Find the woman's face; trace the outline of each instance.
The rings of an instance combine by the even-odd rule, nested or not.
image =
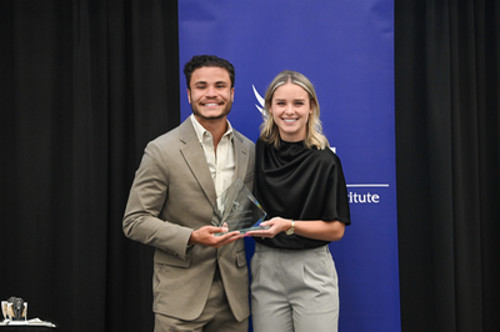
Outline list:
[[[306,127],[309,119],[309,115],[312,114],[312,110],[310,106],[310,99],[308,94],[301,86],[291,83],[286,83],[275,90],[271,103],[271,107],[270,111],[274,121],[278,127],[281,139],[288,142],[297,142],[305,139],[307,130]]]

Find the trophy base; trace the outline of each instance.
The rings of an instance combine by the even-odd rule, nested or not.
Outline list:
[[[244,234],[247,232],[257,230],[263,230],[268,229],[271,227],[269,226],[253,226],[255,227],[244,228],[236,230],[234,230],[226,232],[215,233],[214,235],[216,236],[220,236],[231,232],[238,231],[241,233],[239,234]]]

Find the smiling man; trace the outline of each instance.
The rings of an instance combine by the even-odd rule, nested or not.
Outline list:
[[[251,189],[253,184],[254,162],[254,144],[232,127],[227,119],[234,97],[234,67],[230,62],[215,56],[202,55],[193,57],[184,67],[189,101],[193,114],[176,128],[150,142],[146,148],[131,189],[123,221],[123,231],[128,238],[155,247],[153,288],[155,321],[155,331],[247,331],[249,311],[248,300],[248,276],[243,239],[239,232],[230,232],[220,236],[214,235],[228,230],[211,222],[215,210],[221,210],[217,199],[232,182],[239,178]]]
[[[198,121],[210,122],[210,120],[224,119],[229,113],[231,109],[234,96],[234,89],[232,81],[228,73],[225,69],[217,67],[203,67],[194,71],[191,75],[191,82],[188,88],[188,99],[191,105],[193,113],[196,117]],[[222,121],[223,128],[226,124]]]

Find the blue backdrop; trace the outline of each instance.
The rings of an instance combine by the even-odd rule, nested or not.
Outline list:
[[[340,310],[340,332],[383,331],[401,331],[400,324],[396,205],[394,121],[393,16],[393,0],[308,0],[300,1],[276,0],[179,0],[179,26],[181,81],[181,119],[186,118],[191,112],[185,92],[186,87],[182,67],[194,54],[214,54],[230,60],[236,67],[235,101],[229,118],[234,127],[254,141],[258,138],[261,119],[257,94],[264,95],[267,86],[275,75],[285,69],[296,70],[306,75],[315,85],[320,104],[324,131],[342,161],[349,191],[352,221],[341,241],[330,245],[338,271],[341,303]],[[248,239],[249,257],[252,253],[253,243]]]

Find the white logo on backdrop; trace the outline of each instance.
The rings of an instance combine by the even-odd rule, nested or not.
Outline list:
[[[255,104],[256,107],[263,116],[265,115],[264,110],[264,104],[265,100],[264,99],[259,93],[253,84],[252,83],[252,87],[255,97],[257,100],[259,104],[260,105]]]

